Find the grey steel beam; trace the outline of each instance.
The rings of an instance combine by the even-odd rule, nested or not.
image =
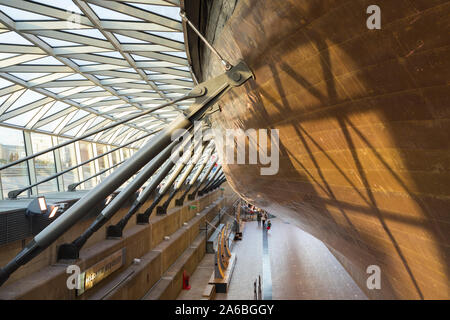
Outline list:
[[[208,193],[218,188],[222,183],[226,181],[226,178],[224,174],[220,176],[222,177],[217,178],[215,182],[204,192],[204,194]]]
[[[190,162],[185,169],[183,174],[180,178],[175,184],[173,189],[166,200],[162,205],[157,207],[157,214],[161,215],[167,213],[167,209],[170,203],[173,198],[179,191],[186,180],[194,168],[196,163],[197,163],[203,153],[204,150],[206,146],[207,145],[203,144],[199,147],[199,150],[195,150],[194,152],[194,156]]]
[[[175,206],[179,206],[183,205],[184,201],[185,198],[191,189],[194,184],[195,184],[201,173],[205,170],[205,174],[209,174],[208,170],[212,168],[215,164],[218,161],[214,161],[210,167],[211,168],[205,169],[207,162],[208,161],[204,161],[197,169],[193,176],[187,185],[186,189],[183,193],[179,198],[175,200]],[[212,153],[213,149],[208,152],[208,156]]]
[[[146,209],[144,213],[137,215],[137,224],[149,224],[149,219],[151,215],[153,210],[159,203],[174,183],[177,177],[181,174],[183,169],[185,168],[190,157],[191,157],[195,146],[191,145],[187,153],[185,153],[181,159],[177,163],[174,169],[168,178],[165,185],[159,189],[158,193],[155,199],[150,206]]]
[[[208,180],[208,181],[204,187],[199,192],[198,190],[198,195],[201,196],[202,196],[204,191],[212,184],[221,173],[222,168],[221,166],[217,168],[217,169],[211,176]]]
[[[194,103],[174,120],[155,137],[151,140],[103,181],[83,197],[38,234],[34,238],[28,245],[4,267],[0,269],[0,286],[4,283],[12,273],[38,255],[75,224],[99,203],[106,198],[169,145],[173,134],[182,129],[188,130],[193,126],[195,121],[201,120],[206,112],[226,93],[234,87],[240,86],[253,77],[253,73],[244,62],[240,62],[225,73],[196,86],[193,90],[197,95],[202,94],[196,97]]]
[[[215,178],[210,181],[210,183],[201,190],[198,192],[199,196],[201,196],[208,193],[217,182],[221,180],[224,176],[223,172],[220,173],[220,174],[215,177]]]
[[[217,162],[217,160],[212,163],[211,164],[205,173],[200,181],[197,186],[192,193],[188,195],[188,200],[194,200],[197,193],[202,185],[206,180],[210,174],[210,173],[215,166]],[[216,170],[218,170],[217,168]]]
[[[112,225],[108,227],[107,232],[107,236],[112,237],[121,237],[123,230],[130,219],[141,207],[148,199],[153,193],[157,187],[167,175],[174,166],[176,162],[171,158],[164,163],[156,177],[152,179],[150,183],[146,186],[133,203],[131,207],[127,213],[116,225]],[[190,141],[191,137],[190,135],[178,148],[174,154],[181,156],[186,144]]]
[[[144,167],[142,169],[133,181],[112,200],[100,213],[91,225],[76,239],[71,243],[61,245],[58,250],[58,259],[79,259],[79,252],[89,238],[97,231],[113,216],[117,213],[126,200],[128,200],[150,177],[170,156],[173,148],[181,141],[179,140],[175,140],[167,147],[155,158]]]

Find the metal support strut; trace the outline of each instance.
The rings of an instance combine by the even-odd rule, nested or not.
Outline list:
[[[153,194],[157,187],[167,175],[174,166],[176,161],[169,157],[160,169],[158,173],[144,189],[133,203],[131,207],[127,213],[116,225],[112,225],[108,227],[107,232],[107,237],[113,237],[117,238],[122,236],[122,232],[125,227],[130,219],[141,207],[148,199]],[[185,140],[184,138],[182,143],[177,147],[178,149],[172,154],[178,154],[181,158],[183,155],[183,151],[187,144],[191,142],[192,136],[192,132]]]
[[[206,112],[226,93],[234,87],[240,86],[250,79],[254,77],[252,72],[242,60],[236,66],[232,67],[228,71],[193,88],[189,95],[194,98],[193,104],[169,124],[144,146],[103,181],[94,188],[38,234],[34,238],[31,242],[4,267],[0,269],[0,285],[7,281],[10,275],[20,267],[28,262],[48,247],[57,239],[78,222],[98,204],[115,191],[132,176],[146,165],[170,144],[173,140],[172,134],[182,129],[187,130],[193,126],[195,121],[201,120]]]
[[[186,167],[183,174],[175,185],[172,191],[166,200],[163,204],[163,205],[157,207],[157,214],[161,215],[162,214],[166,214],[169,205],[174,196],[178,193],[187,178],[194,168],[195,165],[203,153],[204,149],[206,146],[206,144],[204,144],[198,148],[200,149],[195,151],[195,155],[192,160]]]
[[[149,219],[154,209],[159,203],[165,195],[169,190],[186,165],[186,163],[192,154],[195,148],[192,144],[188,151],[178,162],[165,185],[159,190],[158,195],[151,205],[146,210],[143,214],[137,214],[137,224],[149,224]],[[197,148],[199,143],[200,145],[202,141],[198,141],[196,146]]]
[[[79,252],[89,238],[98,230],[116,213],[117,213],[125,201],[131,197],[139,188],[158,168],[167,158],[169,158],[173,147],[177,145],[180,142],[176,140],[163,151],[143,168],[132,182],[114,198],[108,206],[103,209],[91,225],[76,239],[71,243],[62,244],[58,249],[58,259],[79,259]]]
[[[186,16],[185,12],[181,11],[180,14],[181,18],[190,26],[199,37],[206,45],[220,60],[225,69],[226,70],[230,70],[233,66],[220,55],[220,54],[208,41],[193,24]]]
[[[214,161],[209,167],[206,172],[205,174],[200,181],[197,186],[191,194],[188,194],[188,200],[194,200],[200,188],[206,180],[210,174],[210,173],[215,166],[217,162],[218,161]],[[218,169],[219,168],[215,169],[218,170]]]
[[[215,182],[216,182],[216,177],[217,179],[218,175],[221,175],[222,169],[222,167],[221,166],[216,169],[216,170],[212,175],[210,179],[206,184],[204,188],[202,190],[198,191],[198,195],[201,196],[202,196],[209,187]]]
[[[187,187],[183,194],[179,197],[181,198],[176,199],[175,204],[177,206],[182,206],[184,202],[185,198],[201,174],[206,166],[207,162],[205,160],[204,163],[200,165],[192,178],[189,182]],[[215,160],[214,162],[211,166],[211,170],[212,168],[216,162]],[[205,174],[209,174],[209,168],[205,171],[208,172]],[[212,150],[209,150],[211,151],[207,154],[211,154]]]

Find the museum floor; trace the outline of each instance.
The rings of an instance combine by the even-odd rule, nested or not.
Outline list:
[[[229,289],[228,294],[216,293],[215,300],[254,299],[254,280],[261,274],[262,282],[263,299],[368,299],[322,242],[296,227],[274,218],[272,222],[272,229],[267,232],[267,241],[264,241],[264,235],[261,227],[254,221],[246,222],[242,241],[235,241],[232,252],[236,253],[237,261]],[[204,258],[190,278],[191,289],[181,291],[178,300],[196,300],[202,298],[202,294],[214,268],[214,254],[206,254]],[[265,264],[265,260],[270,262]]]

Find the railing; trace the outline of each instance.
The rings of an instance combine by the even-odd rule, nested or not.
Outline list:
[[[118,150],[134,143],[143,139],[160,131],[160,129],[153,132],[145,135],[141,137],[131,141],[121,146],[112,149],[106,152],[69,168],[59,172],[42,180],[30,185],[20,189],[10,191],[8,194],[8,199],[16,199],[19,195],[25,191],[29,190],[43,183],[50,181],[59,177],[77,168],[87,164],[100,158],[106,155],[114,152]],[[80,182],[74,184],[76,184],[73,188],[73,184],[69,186],[68,191],[73,191],[77,186],[95,176],[100,175],[98,174],[90,177]],[[118,165],[118,164],[112,166],[102,171],[105,172]]]
[[[99,133],[113,128],[117,126],[138,118],[163,108],[182,101],[197,97],[201,94],[194,91],[192,91],[186,95],[140,113],[99,129],[90,132],[84,135],[72,139],[63,143],[25,157],[11,162],[0,167],[0,171],[11,167],[21,163],[35,158],[42,155],[76,142],[82,140]],[[159,129],[149,133],[146,135],[126,144],[122,145],[98,156],[55,174],[49,177],[20,189],[10,191],[8,194],[8,199],[16,199],[21,193],[39,185],[54,179],[72,170],[88,163],[101,157],[147,137],[160,131],[163,129]]]
[[[150,109],[142,112],[136,115],[132,116],[120,121],[114,123],[105,127],[90,132],[84,135],[75,138],[55,146],[36,153],[9,163],[2,166],[0,166],[0,171],[26,161],[30,160],[34,158],[55,150],[68,145],[75,142],[82,140],[99,133],[113,128],[117,126],[138,118],[163,108],[182,101],[185,100],[197,97],[197,94],[187,94],[187,95],[180,97],[169,102]],[[154,131],[150,133],[155,133]]]
[[[108,168],[106,168],[91,176],[83,180],[72,184],[68,186],[68,191],[75,191],[75,190],[77,187],[85,182],[86,182],[95,177],[99,176],[108,171],[120,165],[126,161],[122,161],[113,165]]]

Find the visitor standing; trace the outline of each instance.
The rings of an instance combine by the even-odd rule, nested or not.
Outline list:
[[[261,225],[261,221],[262,215],[260,211],[257,213],[257,217],[258,227]]]
[[[261,218],[262,222],[263,229],[264,227],[265,229],[265,225],[267,217],[265,213],[263,213]]]

